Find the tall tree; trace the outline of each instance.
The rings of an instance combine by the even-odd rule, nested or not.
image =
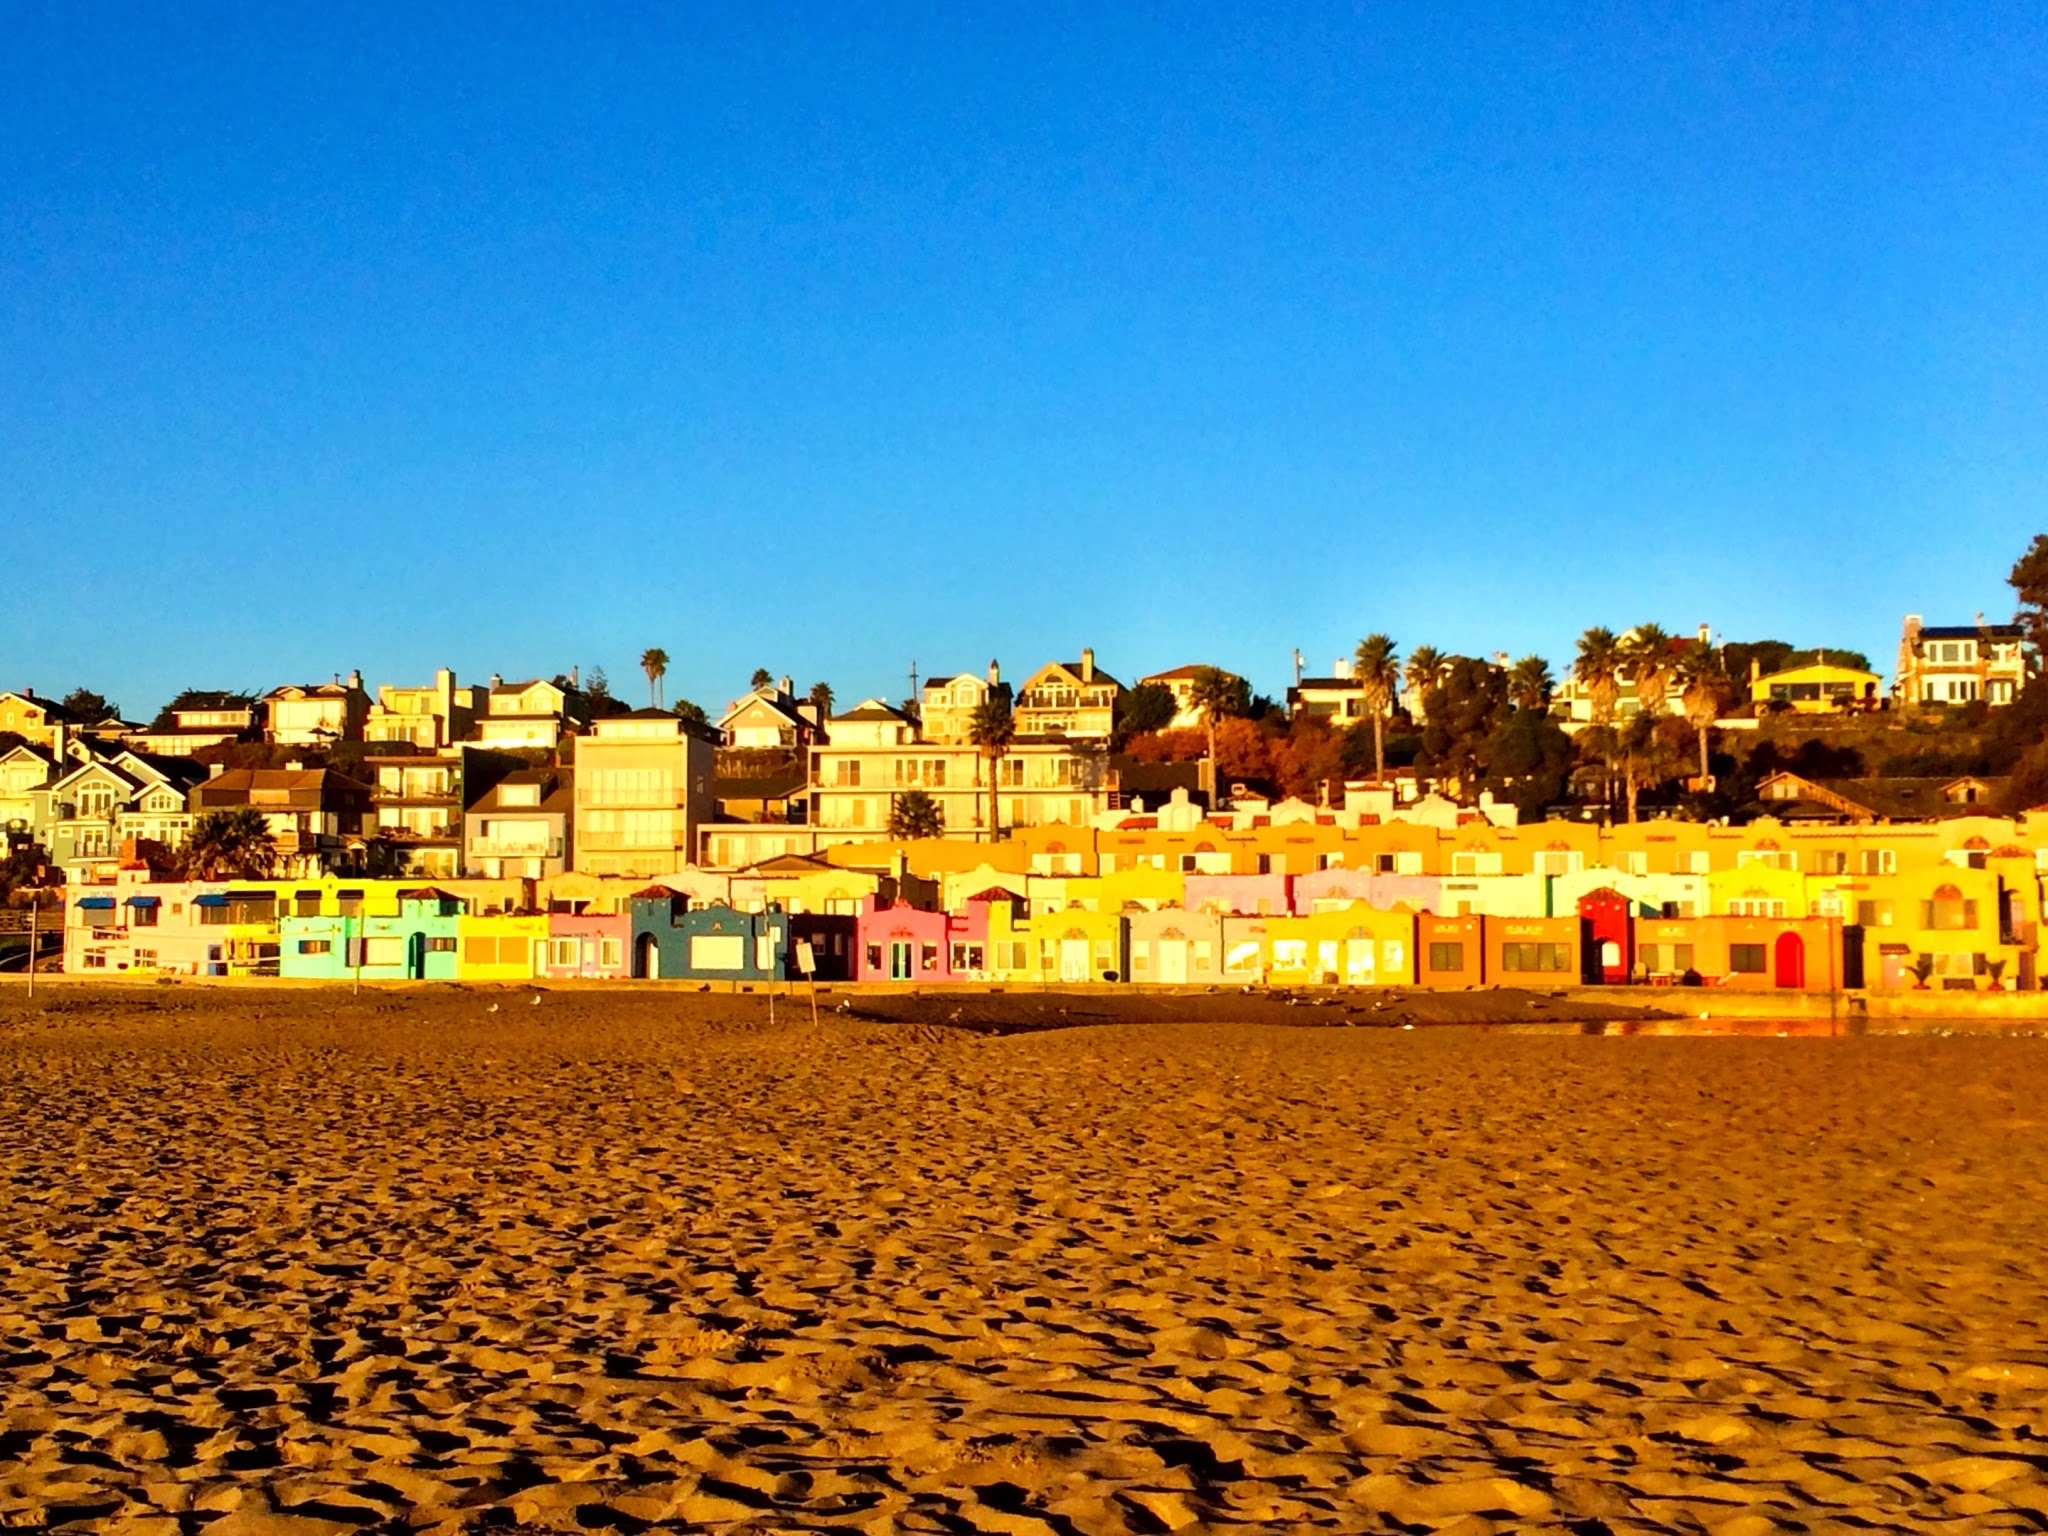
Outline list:
[[[1679,660],[1678,675],[1682,688],[1681,700],[1686,718],[1697,735],[1699,776],[1704,781],[1710,774],[1708,732],[1722,710],[1728,684],[1720,653],[1709,641],[1696,639],[1686,647]]]
[[[821,721],[830,717],[834,702],[834,691],[828,683],[821,680],[813,684],[808,694],[808,699],[817,709]]]
[[[1574,676],[1587,691],[1593,726],[1600,727],[1611,723],[1618,695],[1622,657],[1620,645],[1614,632],[1604,627],[1593,627],[1586,630],[1579,639],[1573,667]]]
[[[1367,715],[1373,726],[1374,742],[1375,782],[1383,781],[1385,762],[1384,725],[1393,701],[1399,677],[1398,651],[1395,642],[1383,633],[1373,633],[1360,642],[1354,654],[1354,678],[1360,683]]]
[[[73,719],[82,723],[94,724],[119,714],[119,707],[95,691],[81,687],[68,692],[60,702],[63,709]]]
[[[757,667],[750,676],[750,690],[757,691],[768,689],[774,685],[775,677],[766,667]]]
[[[1206,666],[1199,669],[1191,681],[1190,706],[1202,716],[1208,744],[1207,757],[1211,805],[1221,805],[1216,764],[1217,726],[1222,719],[1244,717],[1249,711],[1249,688],[1244,680],[1213,666]]]
[[[1454,798],[1470,803],[1487,771],[1492,746],[1515,713],[1509,695],[1509,675],[1500,667],[1479,658],[1453,657],[1444,668],[1424,722],[1418,767],[1444,782]]]
[[[988,763],[989,841],[994,842],[1000,833],[1000,805],[997,789],[997,766],[1015,738],[1015,722],[1007,692],[991,692],[971,713],[969,729],[970,742],[981,749]]]
[[[887,831],[890,838],[901,841],[937,838],[943,836],[945,827],[943,808],[923,789],[910,789],[897,794],[893,799],[887,823]]]
[[[2028,548],[2016,562],[2008,576],[2008,582],[2014,588],[2018,602],[2016,621],[2022,625],[2037,656],[2048,656],[2048,534],[2036,534]]]
[[[655,647],[643,651],[640,661],[640,666],[647,678],[650,689],[650,708],[661,708],[661,683],[668,668],[669,658],[665,650]]]
[[[702,725],[711,724],[707,711],[700,705],[688,699],[680,699],[674,707],[674,712],[679,718]]]
[[[277,851],[274,836],[264,815],[253,807],[203,814],[193,824],[181,853],[182,870],[188,879],[266,878],[275,866]]]
[[[1625,648],[1624,663],[1628,676],[1635,683],[1640,713],[1653,718],[1662,715],[1672,673],[1672,637],[1656,624],[1643,624],[1634,630]]]
[[[1132,687],[1117,703],[1117,735],[1121,740],[1170,728],[1178,713],[1178,703],[1171,689],[1165,683],[1148,682]]]
[[[1410,654],[1404,670],[1404,680],[1410,696],[1422,705],[1421,713],[1426,717],[1431,697],[1439,682],[1449,659],[1436,648],[1426,645],[1416,647]]]
[[[1509,694],[1518,709],[1536,712],[1548,711],[1554,692],[1554,680],[1547,661],[1532,653],[1517,660],[1509,673]]]

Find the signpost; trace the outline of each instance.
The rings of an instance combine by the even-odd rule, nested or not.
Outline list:
[[[795,945],[798,970],[809,980],[812,1021],[815,1028],[818,1023],[818,1018],[815,950],[810,940],[800,938]]]

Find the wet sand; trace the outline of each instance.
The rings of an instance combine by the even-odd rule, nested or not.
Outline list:
[[[65,990],[47,1000],[0,992],[0,1526],[174,1533],[636,1529],[1105,1532],[1224,1528],[1461,1531],[2037,1530],[2048,1521],[2048,1045],[2015,1038],[1694,1039],[1144,1022],[997,1036],[926,1022],[763,1023],[760,999],[450,990],[371,994]]]

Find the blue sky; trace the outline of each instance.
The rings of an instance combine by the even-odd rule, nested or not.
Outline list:
[[[1887,669],[1903,611],[1951,622],[2011,609],[2003,574],[2048,514],[2048,30],[2030,5],[1218,6],[86,7],[50,3],[0,15],[0,686],[94,686],[143,714],[180,686],[262,686],[360,667],[371,681],[604,668],[630,698],[641,648],[669,650],[669,692],[721,705],[759,664],[855,698],[1000,657],[1011,676],[1090,644],[1117,675],[1212,659],[1277,692],[1298,644],[1317,671],[1371,630],[1467,653],[1540,651],[1561,669],[1580,628],[1639,622],[1866,649]]]

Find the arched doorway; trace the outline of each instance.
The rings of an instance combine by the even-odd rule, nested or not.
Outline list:
[[[656,935],[650,932],[637,935],[634,942],[632,975],[639,979],[657,979],[660,971],[660,950]]]
[[[1795,989],[1804,988],[1804,944],[1799,934],[1788,931],[1780,934],[1776,942],[1774,958],[1774,985],[1779,988]]]
[[[426,937],[423,932],[415,931],[408,936],[406,954],[406,976],[411,979],[424,979],[425,973]]]

